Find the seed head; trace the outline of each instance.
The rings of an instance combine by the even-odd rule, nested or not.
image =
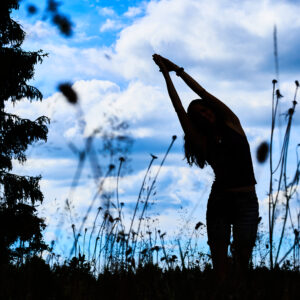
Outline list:
[[[279,89],[276,90],[276,95],[278,98],[282,98],[283,96],[283,94],[282,96]]]
[[[293,107],[292,109],[291,107],[288,111],[288,115],[290,116],[293,115],[294,111]]]
[[[161,233],[160,238],[163,238],[166,234],[166,232],[162,234]]]
[[[132,252],[132,248],[130,246],[129,248],[126,252],[126,257]]]
[[[76,104],[78,101],[78,97],[76,93],[73,89],[71,84],[69,83],[60,83],[58,87],[59,91],[65,96],[68,102],[72,104]]]
[[[72,24],[67,17],[59,14],[56,14],[52,19],[52,21],[59,29],[61,33],[67,37],[69,37],[71,36],[73,32],[72,31]]]
[[[106,59],[111,60],[111,56],[106,53],[105,52],[104,56]]]
[[[197,230],[200,226],[205,225],[201,222],[198,222],[195,227],[195,230]]]
[[[49,0],[47,4],[47,10],[50,12],[55,12],[57,11],[59,6],[60,6],[60,3],[57,1],[53,0]]]
[[[265,141],[261,143],[257,149],[256,156],[259,163],[261,163],[265,162],[268,156],[269,150],[269,146],[268,142]]]
[[[160,247],[158,246],[153,246],[155,247],[151,248],[151,251],[159,251],[160,249]]]
[[[31,4],[27,6],[28,13],[32,15],[37,13],[37,7],[34,5]]]

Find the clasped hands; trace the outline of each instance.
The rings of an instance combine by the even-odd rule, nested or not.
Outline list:
[[[169,60],[165,58],[160,55],[156,54],[153,54],[153,59],[155,63],[159,66],[160,70],[163,74],[173,71],[177,72],[179,70],[179,66],[178,66]]]

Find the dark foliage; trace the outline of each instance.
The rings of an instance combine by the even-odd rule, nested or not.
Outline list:
[[[222,286],[215,282],[212,269],[208,266],[203,272],[196,268],[182,270],[178,268],[171,270],[165,271],[154,265],[150,264],[137,269],[136,273],[129,271],[121,271],[114,273],[107,271],[100,275],[97,279],[91,275],[87,267],[83,265],[75,258],[61,266],[55,266],[51,268],[41,258],[33,257],[20,266],[10,265],[0,270],[0,299],[7,299],[112,299],[137,299],[141,300],[148,299],[247,299],[297,299],[299,286],[300,274],[283,268],[271,271],[264,267],[260,267],[250,271],[246,280],[242,280],[231,275]]]
[[[33,121],[28,119],[24,119],[18,116],[5,111],[5,104],[9,101],[15,102],[24,98],[31,100],[42,100],[42,94],[38,89],[27,84],[28,80],[32,79],[34,75],[34,64],[41,63],[45,55],[42,51],[30,52],[23,51],[20,47],[25,37],[25,33],[19,24],[10,18],[11,10],[19,8],[19,0],[2,0],[0,6],[0,102],[0,221],[0,262],[4,263],[13,260],[23,261],[23,256],[32,255],[47,248],[43,241],[41,232],[45,227],[44,221],[36,216],[35,204],[44,200],[39,187],[40,176],[35,177],[27,176],[20,176],[12,173],[12,160],[15,159],[22,163],[26,161],[26,151],[29,145],[40,140],[46,141],[48,129],[46,125],[49,121],[48,117],[42,116]]]
[[[47,5],[45,9],[43,19],[51,18],[50,19],[53,25],[57,27],[61,34],[66,37],[71,37],[73,33],[73,29],[74,25],[68,17],[63,14],[59,11],[59,6],[63,3],[53,0],[47,0]],[[30,3],[27,7],[28,15],[32,16],[38,13],[38,9],[35,5],[31,4]]]

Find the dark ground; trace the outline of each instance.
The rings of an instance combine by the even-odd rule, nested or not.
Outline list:
[[[164,299],[172,300],[216,299],[300,299],[300,273],[295,271],[280,269],[271,271],[266,268],[259,268],[249,271],[248,279],[245,283],[239,280],[235,284],[231,278],[226,281],[224,287],[219,287],[214,280],[212,269],[208,268],[202,272],[197,268],[185,270],[176,269],[164,272],[151,264],[137,270],[136,274],[129,272],[119,272],[114,274],[106,272],[97,278],[93,277],[87,268],[70,264],[51,268],[42,259],[35,258],[19,267],[11,265],[1,266],[1,280],[0,299],[70,299],[74,300],[81,299],[137,299],[141,300]]]

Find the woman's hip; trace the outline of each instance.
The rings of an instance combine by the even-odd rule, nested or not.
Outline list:
[[[216,223],[218,219],[222,219],[222,223],[235,224],[253,224],[258,223],[259,211],[259,206],[257,197],[255,191],[243,192],[228,192],[222,193],[216,192],[212,190],[208,200],[207,207],[206,218],[208,223],[211,222]]]

